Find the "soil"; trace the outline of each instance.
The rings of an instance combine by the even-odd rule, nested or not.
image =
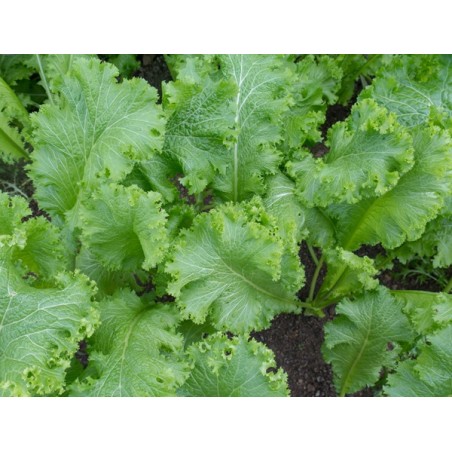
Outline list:
[[[325,318],[303,315],[281,315],[274,319],[270,329],[252,334],[255,339],[264,343],[274,352],[277,365],[283,368],[288,375],[288,383],[293,397],[336,397],[331,366],[324,362],[321,351],[323,340],[323,327],[326,322],[334,318],[334,306],[325,310]],[[380,283],[392,289],[411,289],[435,291],[442,290],[432,278],[421,281],[414,274],[403,279],[393,277],[404,268],[397,261],[393,269],[384,271],[379,275]],[[163,55],[140,55],[141,67],[134,75],[143,77],[161,93],[161,83],[172,79]],[[23,165],[9,165],[1,164],[0,169],[0,190],[18,194],[22,191],[31,197],[34,190],[26,175]],[[326,132],[334,123],[347,117],[361,87],[357,83],[354,97],[347,106],[335,105],[328,108],[325,123],[322,129],[322,138],[326,139]],[[311,281],[316,266],[304,242],[298,254],[305,270],[306,281]],[[356,254],[373,258],[384,251],[381,247],[364,246],[358,250]],[[85,368],[88,361],[85,342],[81,341],[76,357]],[[317,158],[329,151],[322,141],[312,146],[311,151]],[[32,199],[30,205],[32,216],[43,216],[49,220],[49,216],[40,209],[36,201]],[[301,301],[308,297],[309,283],[297,294]],[[353,395],[366,397],[373,396],[373,388],[368,388]],[[320,287],[326,272],[324,267],[319,274],[316,290]],[[188,197],[186,193],[181,192],[181,197]],[[147,285],[142,283],[143,290],[147,290]],[[175,179],[176,186],[181,186]],[[448,277],[452,276],[451,268]],[[162,302],[171,300],[161,299]],[[27,221],[29,216],[22,220]]]

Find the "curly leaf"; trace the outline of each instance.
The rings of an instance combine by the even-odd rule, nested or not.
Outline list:
[[[278,172],[276,175],[269,177],[267,184],[267,190],[266,195],[263,200],[264,205],[268,213],[274,216],[277,220],[280,233],[285,239],[291,240],[296,243],[300,242],[305,232],[303,228],[305,218],[304,209],[300,204],[295,195],[295,184],[283,174]]]
[[[298,148],[306,142],[313,143],[321,141],[320,127],[325,120],[325,113],[328,105],[334,104],[337,99],[337,93],[340,83],[342,72],[334,60],[325,55],[316,58],[312,55],[307,55],[296,64],[296,75],[291,87],[294,104],[285,115],[284,124],[284,146],[291,148]]]
[[[273,221],[257,203],[251,203],[243,205],[227,204],[206,214],[197,217],[192,228],[184,232],[174,252],[173,261],[168,264],[165,270],[173,276],[173,281],[169,287],[169,293],[175,296],[184,318],[190,318],[196,323],[204,323],[208,315],[210,321],[217,329],[230,331],[234,333],[243,333],[268,327],[273,317],[281,312],[298,312],[298,305],[295,294],[301,285],[303,276],[295,249],[291,251],[286,250],[284,242],[278,236]]]
[[[325,250],[324,253],[326,260],[328,271],[316,298],[320,300],[324,299],[329,301],[336,300],[340,298],[368,290],[373,290],[377,288],[379,284],[375,277],[378,272],[374,266],[372,260],[366,256],[360,257],[351,252],[339,248],[332,250]]]
[[[133,271],[139,268],[149,269],[157,265],[163,258],[167,249],[166,214],[161,208],[161,195],[154,192],[145,192],[135,186],[125,187],[116,184],[102,185],[88,200],[84,201],[80,210],[82,234],[82,242],[99,261],[106,267],[111,270]]]
[[[183,337],[175,332],[179,321],[179,316],[174,306],[167,304],[143,303],[133,292],[123,289],[110,298],[105,299],[100,303],[101,317],[101,326],[92,338],[90,352],[90,362],[85,375],[71,389],[71,394],[81,396],[166,396],[175,395],[176,388],[182,384],[187,375],[186,364],[182,361]]]
[[[388,377],[388,384],[385,388],[385,393],[391,396],[435,396],[444,397],[452,395],[452,323],[432,335],[426,337],[426,342],[421,345],[419,349],[419,356],[413,361],[408,361],[402,362],[396,370],[396,372]]]
[[[335,386],[340,395],[352,393],[377,382],[381,368],[394,366],[396,355],[387,349],[388,342],[408,342],[413,339],[413,334],[407,318],[401,310],[401,305],[392,298],[387,290],[382,288],[374,292],[369,292],[353,301],[345,299],[337,305],[336,312],[338,316],[325,326],[325,342],[323,348],[323,353],[326,361],[332,364],[333,368]]]
[[[391,64],[384,68],[368,90],[363,93],[362,97],[370,96],[390,111],[395,113],[399,122],[409,127],[413,127],[430,122],[436,123],[441,117],[445,117],[450,127],[452,114],[452,73],[450,69],[452,62],[451,56],[427,55],[408,55],[395,57]]]
[[[220,197],[235,202],[251,198],[255,194],[261,194],[264,190],[263,179],[265,175],[272,174],[276,172],[280,157],[275,145],[282,139],[283,129],[282,119],[290,104],[290,94],[289,89],[293,76],[285,57],[272,55],[223,55],[218,58],[223,77],[234,82],[237,89],[233,102],[234,117],[231,126],[235,132],[229,147],[229,163],[224,174],[217,175],[214,187]]]
[[[390,249],[398,247],[406,240],[416,240],[422,235],[428,222],[436,217],[445,203],[445,198],[451,191],[452,159],[452,142],[449,135],[434,128],[413,130],[413,141],[415,152],[415,164],[411,170],[402,176],[397,184],[393,189],[379,197],[366,199],[354,205],[343,205],[334,206],[331,210],[338,218],[336,228],[338,235],[339,242],[344,249],[354,250],[364,243],[373,245],[380,243],[385,247]]]
[[[13,91],[4,80],[0,77],[0,158],[7,162],[11,162],[23,158],[29,159],[29,153],[25,150],[23,140],[19,129],[15,123],[19,122],[23,126],[27,126],[29,122],[28,113],[22,103]]]
[[[35,130],[33,137],[34,151],[30,174],[37,188],[36,197],[42,207],[51,214],[53,219],[62,220],[65,214],[71,225],[75,226],[81,193],[84,189],[89,191],[97,186],[99,177],[106,177],[116,181],[120,180],[131,171],[135,162],[147,160],[162,145],[163,121],[160,110],[155,104],[157,97],[156,90],[141,79],[126,80],[120,84],[115,80],[119,72],[114,66],[94,60],[81,59],[74,62],[69,76],[64,76],[59,91],[58,105],[45,105],[33,119]]]
[[[226,145],[227,138],[231,135],[231,126],[234,120],[233,99],[237,89],[234,83],[225,80],[213,81],[207,76],[202,83],[195,83],[190,79],[180,79],[164,86],[164,106],[169,115],[165,136],[164,153],[171,161],[177,161],[180,171],[186,176],[180,180],[188,188],[190,193],[200,193],[208,184],[212,183],[216,172],[224,172],[229,160],[230,152]]]
[[[0,192],[0,251],[10,249],[12,261],[22,274],[33,273],[40,278],[47,279],[66,269],[67,259],[65,255],[65,250],[61,242],[61,236],[57,228],[42,217],[32,218],[25,222],[23,220],[30,217],[31,212],[26,201],[20,197],[11,197]]]
[[[415,361],[404,361],[398,365],[396,372],[388,376],[388,382],[384,389],[384,393],[389,396],[396,397],[431,397],[436,396],[435,389],[420,379],[415,369]]]
[[[190,346],[188,350],[188,355],[193,367],[190,376],[178,391],[178,395],[200,397],[274,397],[289,396],[289,390],[287,386],[287,375],[280,369],[276,371],[272,370],[276,367],[273,352],[253,339],[249,340],[242,336],[229,339],[226,334],[218,333],[204,341]]]
[[[353,107],[351,115],[347,120],[332,127],[328,134],[328,143],[330,150],[323,158],[315,159],[310,153],[306,152],[300,155],[301,159],[288,164],[289,174],[296,179],[298,192],[305,205],[325,207],[334,202],[355,203],[364,198],[384,194],[396,184],[402,174],[409,170],[413,164],[413,150],[409,134],[396,122],[395,117],[371,100],[364,100]]]
[[[93,333],[98,321],[97,312],[91,300],[94,292],[92,285],[87,278],[79,274],[60,274],[52,288],[39,289],[28,286],[22,278],[13,268],[8,258],[0,255],[0,395],[46,395],[62,393],[64,387],[65,371],[70,365],[71,358],[78,348],[78,342]]]
[[[397,248],[389,254],[392,259],[397,258],[400,262],[405,263],[412,259],[416,256],[425,257],[432,259],[433,268],[446,268],[452,265],[452,198],[448,196],[444,207],[435,219],[429,222],[426,226],[425,231],[418,240],[404,243],[401,247]]]
[[[396,290],[391,292],[396,299],[404,305],[403,309],[409,318],[415,329],[418,333],[423,335],[431,333],[438,329],[443,327],[452,322],[452,295],[441,293],[423,291],[409,290]]]

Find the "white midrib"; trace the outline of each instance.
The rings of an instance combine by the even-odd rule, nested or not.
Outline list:
[[[120,361],[120,369],[119,384],[119,388],[120,396],[122,396],[122,391],[123,373],[126,356],[126,354],[128,347],[131,335],[136,325],[140,319],[144,311],[140,311],[132,322],[127,332],[125,339]]]
[[[233,201],[236,202],[238,201],[238,136],[234,145],[233,156]],[[243,84],[242,75],[242,67],[241,65],[240,74],[240,80],[238,86],[238,91],[236,99],[236,113],[234,121],[234,129],[237,130],[239,125],[240,117],[240,105],[242,82]]]

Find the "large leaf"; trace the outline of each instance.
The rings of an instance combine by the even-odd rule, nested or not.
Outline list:
[[[394,188],[381,196],[363,200],[355,205],[347,205],[343,204],[335,206],[332,211],[338,218],[336,229],[338,233],[339,242],[344,249],[355,250],[362,244],[369,244],[373,245],[380,243],[387,248],[394,248],[399,246],[406,240],[416,240],[422,235],[428,222],[436,217],[442,208],[451,189],[452,161],[452,141],[447,133],[442,132],[435,128],[422,128],[413,131],[413,141],[415,152],[415,166],[402,177]]]
[[[253,339],[249,340],[242,336],[229,339],[226,334],[218,333],[204,341],[190,346],[188,350],[188,355],[193,367],[189,377],[184,384],[178,391],[178,395],[200,397],[274,397],[289,396],[289,391],[287,385],[287,376],[281,369],[274,371],[276,366],[273,353],[262,344]]]
[[[114,66],[94,60],[79,59],[73,63],[70,75],[64,76],[60,87],[57,105],[45,105],[34,118],[35,131],[33,137],[34,153],[30,174],[37,188],[36,197],[42,207],[51,214],[54,220],[61,220],[66,214],[71,225],[75,225],[80,196],[84,189],[91,190],[97,185],[99,177],[119,180],[131,171],[135,162],[150,158],[155,151],[162,147],[163,121],[160,110],[155,104],[158,92],[141,79],[127,80],[118,85],[116,78],[118,71]]]
[[[452,62],[451,56],[427,55],[416,55],[412,56],[400,56],[394,59],[379,75],[375,80],[369,90],[365,91],[362,96],[366,97],[370,96],[378,102],[396,114],[399,121],[408,127],[412,127],[432,121],[445,121],[450,127],[452,114],[452,73],[450,69]]]
[[[143,302],[133,293],[125,289],[116,293],[113,297],[102,300],[100,304],[102,324],[91,340],[90,355],[90,363],[85,376],[72,387],[72,395],[93,396],[166,396],[175,395],[176,388],[182,384],[187,375],[187,365],[182,361],[183,337],[175,331],[180,320],[175,306]]]
[[[82,242],[97,259],[110,270],[133,271],[141,267],[148,269],[157,265],[163,258],[167,249],[166,214],[161,208],[161,195],[154,192],[145,192],[135,186],[125,187],[114,184],[101,186],[89,199],[83,202],[81,212]]]
[[[255,194],[260,194],[264,191],[263,176],[276,172],[280,157],[276,149],[276,145],[282,138],[284,113],[288,111],[290,100],[289,88],[293,75],[285,57],[270,55],[224,55],[219,57],[219,64],[223,75],[227,80],[231,80],[235,83],[237,90],[233,102],[234,119],[230,126],[234,129],[235,135],[229,146],[229,163],[224,173],[217,176],[214,186],[220,197],[226,200],[239,201],[251,198]]]
[[[264,191],[264,176],[275,172],[280,159],[276,146],[283,138],[283,114],[288,111],[291,101],[291,81],[294,77],[294,66],[290,64],[287,57],[271,55],[219,55],[214,57],[191,56],[170,58],[171,65],[179,80],[166,86],[164,92],[164,106],[170,115],[164,148],[168,156],[179,164],[180,170],[184,176],[181,180],[191,193],[198,193],[211,183],[220,198],[224,200],[242,201]]]
[[[349,394],[376,383],[379,377],[379,373],[383,366],[388,367],[394,366],[396,357],[393,351],[388,350],[388,343],[408,342],[413,339],[413,334],[407,317],[402,313],[401,305],[392,298],[387,290],[382,288],[377,291],[369,292],[354,300],[345,299],[338,304],[336,311],[338,315],[334,320],[325,326],[325,342],[323,348],[324,359],[333,366],[335,387],[340,395]]]
[[[0,395],[42,395],[59,394],[64,390],[65,371],[70,365],[71,358],[78,348],[78,341],[92,334],[98,321],[97,312],[90,299],[94,293],[92,285],[87,278],[80,275],[60,274],[51,288],[39,289],[28,286],[21,276],[13,268],[8,257],[3,254],[0,258]]]
[[[353,107],[351,115],[346,121],[333,125],[328,134],[329,152],[322,158],[316,159],[308,152],[300,153],[300,158],[291,162],[288,166],[290,175],[295,178],[300,198],[309,206],[326,206],[334,202],[355,203],[361,199],[384,194],[396,184],[402,174],[409,170],[413,164],[413,150],[410,136],[396,121],[394,115],[388,114],[387,110],[378,106],[374,100],[364,100]]]
[[[195,83],[190,78],[186,79],[182,78],[164,87],[164,107],[169,116],[165,134],[164,151],[165,156],[171,161],[177,162],[179,172],[186,176],[180,180],[189,189],[190,193],[199,193],[209,184],[213,181],[216,172],[224,172],[229,160],[230,151],[227,146],[227,140],[231,133],[231,129],[234,119],[233,99],[237,89],[234,83],[224,80],[214,81],[208,76],[200,83]]]
[[[192,228],[184,232],[174,252],[173,261],[168,264],[166,270],[174,277],[168,291],[175,296],[184,318],[190,318],[196,323],[203,323],[207,317],[217,329],[239,333],[243,333],[268,327],[273,317],[281,312],[297,312],[299,306],[295,295],[302,283],[303,275],[295,249],[287,250],[272,220],[256,202],[242,205],[227,204],[218,209],[197,217]]]

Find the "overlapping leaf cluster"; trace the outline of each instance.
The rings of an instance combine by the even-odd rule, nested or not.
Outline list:
[[[383,371],[392,373],[381,385],[386,395],[408,395],[402,388],[407,384],[412,394],[450,395],[450,369],[442,362],[450,356],[450,301],[446,293],[431,300],[431,294],[406,295],[380,287],[376,262],[356,251],[363,245],[382,245],[390,257],[408,260],[414,254],[433,259],[436,267],[445,268],[452,260],[449,234],[452,150],[448,59],[441,57],[394,57],[246,55],[171,56],[166,59],[174,80],[162,85],[162,100],[143,78],[126,79],[138,67],[133,56],[109,56],[111,64],[89,55],[4,56],[0,61],[0,156],[4,161],[28,160],[27,170],[35,189],[34,197],[51,218],[33,216],[22,198],[0,194],[0,389],[4,395],[138,396],[287,396],[287,375],[276,367],[272,352],[249,335],[268,327],[279,313],[322,314],[322,308],[338,302],[336,319],[326,325],[325,357],[333,366],[338,393],[346,394],[378,382]],[[326,154],[319,158],[314,149],[323,141],[327,106],[348,101],[353,83],[369,83],[378,66],[380,71],[352,108],[349,118],[330,127],[323,145]],[[296,297],[306,280],[298,255],[302,239],[308,244],[317,267],[306,301]],[[89,363],[84,369],[73,357],[81,340],[87,342]],[[317,276],[324,263],[328,271],[320,290],[315,290]],[[39,79],[24,95],[24,80]],[[435,369],[435,378],[428,375],[429,368]]]

